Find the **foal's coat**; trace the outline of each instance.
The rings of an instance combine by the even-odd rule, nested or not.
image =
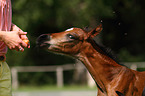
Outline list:
[[[89,32],[87,32],[79,28],[72,28],[60,33],[44,34],[39,37],[37,41],[37,43],[40,47],[44,47],[48,49],[50,51],[67,55],[71,56],[81,61],[86,67],[91,74],[96,83],[96,84],[98,88],[98,96],[143,96],[143,90],[145,86],[145,72],[140,72],[129,69],[126,67],[119,64],[105,53],[94,41],[92,38],[97,35],[102,31],[102,25],[99,25],[98,27],[94,29]]]

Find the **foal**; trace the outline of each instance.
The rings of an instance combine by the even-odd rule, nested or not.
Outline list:
[[[145,86],[145,72],[140,72],[129,69],[126,67],[119,64],[106,54],[101,48],[98,44],[96,44],[92,38],[97,35],[102,31],[102,25],[100,25],[96,28],[94,29],[89,32],[87,32],[79,28],[72,28],[60,33],[44,34],[38,37],[37,42],[37,43],[40,47],[44,47],[48,49],[50,51],[67,55],[75,58],[81,61],[86,67],[92,76],[95,81],[98,88],[98,96],[143,96],[143,90]]]

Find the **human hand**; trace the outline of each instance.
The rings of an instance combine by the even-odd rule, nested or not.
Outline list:
[[[24,47],[25,47],[29,46],[19,37],[22,35],[26,35],[27,33],[28,32],[16,31],[11,31],[7,32],[3,32],[2,41],[4,41],[7,46],[11,49],[14,50],[19,51],[20,48],[22,52],[24,51]]]
[[[23,32],[19,27],[14,24],[12,24],[11,32],[12,31],[18,31]],[[28,40],[28,37],[24,34],[19,34],[19,36],[24,42],[24,40]],[[28,42],[27,47],[28,48],[30,48],[30,44]],[[26,43],[26,42],[25,41],[25,43]]]

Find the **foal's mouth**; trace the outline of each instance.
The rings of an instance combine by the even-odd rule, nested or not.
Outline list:
[[[44,34],[43,34],[39,36],[36,41],[36,45],[41,48],[49,48],[50,46],[50,42],[49,44],[50,39],[50,35]]]
[[[36,42],[36,45],[41,48],[49,48],[50,46],[50,44],[45,42]]]

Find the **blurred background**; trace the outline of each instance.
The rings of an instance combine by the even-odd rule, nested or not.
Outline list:
[[[38,36],[44,33],[49,33],[60,32],[72,27],[77,27],[82,28],[87,26],[92,28],[102,23],[103,25],[103,30],[99,37],[102,44],[111,49],[116,55],[121,62],[145,62],[145,26],[145,1],[143,0],[62,0],[12,0],[13,16],[13,23],[19,26],[23,31],[28,32],[28,36],[30,41],[31,47],[30,49],[25,49],[24,53],[9,50],[7,56],[7,62],[11,67],[16,66],[48,66],[57,65],[72,64],[76,62],[76,61],[68,57],[58,55],[50,53],[44,50],[38,49],[36,46],[36,40]],[[56,85],[56,79],[55,72],[29,72],[21,73],[20,71],[18,81],[19,79],[20,86],[27,86],[27,85],[31,86]],[[81,85],[86,84],[83,82],[75,83],[74,76],[74,70],[70,71],[64,71],[64,84],[69,85],[74,84]],[[140,69],[144,71],[144,68]]]

